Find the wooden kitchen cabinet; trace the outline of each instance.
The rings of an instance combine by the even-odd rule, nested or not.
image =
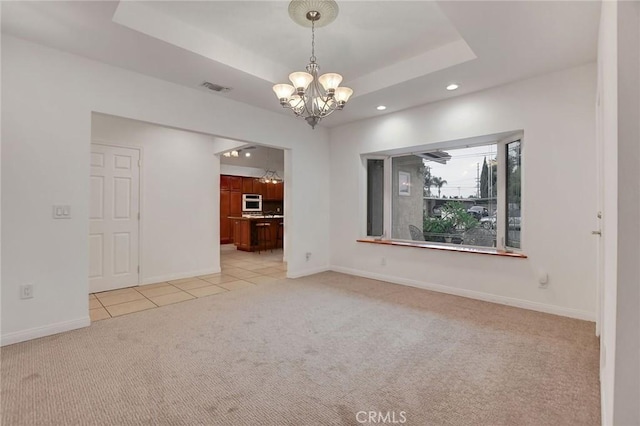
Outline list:
[[[230,191],[226,190],[221,190],[220,193],[220,244],[227,244],[232,242],[231,237],[231,229],[230,222],[228,218],[230,214]]]
[[[266,189],[266,194],[263,198],[266,200],[275,200],[276,198],[276,184],[271,183],[267,183],[266,185],[265,183]]]
[[[267,237],[269,242],[267,250],[271,250],[273,248],[282,248],[281,242],[277,240],[279,224],[283,222],[283,217],[273,218],[251,218],[235,217],[231,220],[234,227],[235,239],[234,243],[238,250],[249,251],[258,251],[256,223],[266,222],[270,223]]]
[[[234,243],[239,250],[250,251],[251,247],[251,222],[246,220],[237,220],[237,218],[234,222],[234,230],[236,235],[236,239]]]
[[[264,190],[265,184],[257,179],[253,181],[253,193],[256,194],[262,195],[264,199],[265,192],[265,188]]]
[[[237,247],[240,243],[240,234],[241,236],[240,227],[241,221],[234,219],[230,220],[234,235],[235,237],[233,242]]]
[[[220,178],[220,189],[223,191],[229,191],[230,189],[230,177],[232,176],[225,175],[221,175]]]
[[[230,192],[230,201],[229,212],[231,216],[241,216],[242,212],[242,193],[238,192]]]
[[[230,191],[229,194],[229,212],[228,216],[242,216],[242,193]],[[234,228],[232,225],[231,220],[229,220],[230,236],[229,243],[234,243],[236,236]]]
[[[230,190],[234,192],[242,192],[242,184],[243,178],[239,176],[230,176]]]
[[[283,186],[284,186],[282,182],[274,184],[272,183],[264,184],[266,188],[263,197],[264,200],[275,201],[283,201]]]
[[[242,193],[245,194],[254,194],[254,183],[255,179],[250,177],[243,177],[242,180]]]
[[[242,212],[242,190],[243,178],[238,176],[220,175],[220,244],[234,243],[234,229],[232,221],[227,218],[230,216],[241,216]]]
[[[224,175],[220,175],[220,243],[223,244],[235,243],[240,248],[244,250],[252,250],[251,234],[251,226],[247,224],[244,228],[243,221],[237,221],[228,217],[242,217],[242,194],[259,194],[263,196],[263,200],[276,201],[283,201],[283,183],[271,184],[273,183],[266,184],[253,177],[247,177]]]

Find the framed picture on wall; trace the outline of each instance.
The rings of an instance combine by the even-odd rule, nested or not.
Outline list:
[[[411,189],[411,177],[410,173],[399,171],[398,173],[399,191],[399,195],[408,196],[412,195],[411,194],[410,187]]]

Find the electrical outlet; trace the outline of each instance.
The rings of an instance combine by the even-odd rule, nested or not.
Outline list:
[[[309,261],[310,258],[312,253],[311,252],[307,252],[305,255],[306,259],[306,261]]]
[[[540,272],[539,275],[539,288],[547,289],[549,282],[549,277],[547,273],[545,272]]]
[[[33,285],[30,284],[20,285],[20,298],[23,299],[28,299],[33,298]]]
[[[386,266],[386,259],[387,258],[383,257],[381,259],[380,265],[382,266]]]

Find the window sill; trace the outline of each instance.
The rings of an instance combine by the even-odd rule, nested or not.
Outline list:
[[[424,242],[425,243],[415,242],[387,240],[361,239],[358,239],[357,242],[378,244],[395,246],[412,247],[426,249],[431,249],[445,251],[470,253],[488,255],[517,258],[528,258],[525,254],[513,252],[508,252],[491,248],[468,247],[458,246],[454,246]]]

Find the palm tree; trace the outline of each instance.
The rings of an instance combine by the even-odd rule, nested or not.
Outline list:
[[[431,195],[431,187],[433,186],[433,182],[431,173],[430,168],[429,166],[426,166],[424,173],[424,196],[430,197]]]
[[[441,196],[441,189],[444,185],[448,183],[447,181],[439,177],[432,177],[432,179],[431,179],[434,186],[438,188],[438,198],[442,197]]]

